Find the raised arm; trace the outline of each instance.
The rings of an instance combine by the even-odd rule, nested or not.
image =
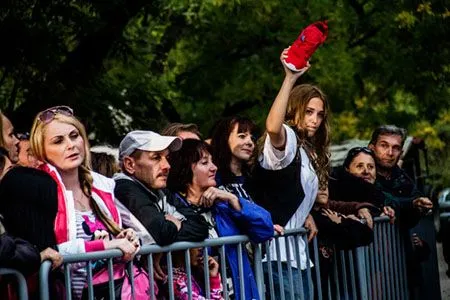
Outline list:
[[[287,52],[289,48],[285,48],[280,57],[283,66],[286,74],[284,80],[275,100],[273,103],[266,120],[266,129],[269,135],[272,145],[276,148],[284,148],[286,140],[286,134],[284,129],[282,125],[285,119],[285,116],[288,103],[289,95],[295,83],[300,76],[309,69],[310,65],[309,64],[300,72],[293,72],[286,67],[283,62],[284,59],[287,58]]]

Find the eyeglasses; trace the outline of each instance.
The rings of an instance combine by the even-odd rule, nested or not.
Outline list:
[[[67,106],[56,106],[47,109],[39,113],[38,117],[40,121],[46,124],[50,122],[55,118],[56,114],[62,114],[66,116],[73,116],[73,109]]]

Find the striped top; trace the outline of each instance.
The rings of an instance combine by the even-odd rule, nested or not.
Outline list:
[[[107,232],[105,225],[96,217],[92,210],[88,211],[80,211],[76,210],[76,227],[77,239],[82,239],[86,241],[90,241],[95,240],[95,237],[102,233]],[[83,289],[86,284],[87,280],[87,272],[86,263],[76,263],[71,265],[71,272],[72,294],[74,299],[80,299],[82,295]],[[100,261],[93,264],[93,273],[95,273],[95,270],[101,268],[105,262]]]

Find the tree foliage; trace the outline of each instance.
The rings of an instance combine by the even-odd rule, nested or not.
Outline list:
[[[411,133],[427,139],[431,148],[445,152],[450,132],[449,102],[450,44],[448,39],[450,12],[443,1],[329,0],[305,1],[283,0],[249,1],[235,0],[175,0],[159,1],[129,0],[91,1],[61,0],[10,0],[0,6],[0,37],[2,41],[0,60],[0,107],[12,115],[17,127],[25,131],[38,110],[56,104],[72,105],[91,133],[91,138],[97,142],[117,143],[127,130],[139,128],[158,129],[169,121],[196,122],[205,134],[218,117],[234,114],[246,114],[262,125],[282,79],[283,71],[279,61],[281,50],[291,44],[302,28],[315,20],[329,19],[330,34],[326,43],[311,59],[312,68],[301,80],[319,85],[329,96],[333,113],[333,140],[339,141],[349,138],[367,138],[374,126],[385,123],[393,123],[408,128]]]

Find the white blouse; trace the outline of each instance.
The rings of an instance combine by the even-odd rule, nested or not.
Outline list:
[[[287,229],[293,229],[302,227],[314,204],[318,190],[318,178],[306,152],[303,148],[300,148],[301,160],[301,182],[305,195],[302,202],[284,228]],[[297,140],[295,132],[288,126],[283,124],[286,134],[286,145],[284,150],[278,150],[271,144],[269,135],[267,134],[262,154],[258,157],[258,161],[263,168],[270,170],[279,170],[284,168],[291,164],[296,155],[297,149]],[[300,253],[301,270],[306,269],[306,246],[304,241],[300,237],[298,245]],[[297,263],[295,253],[295,241],[294,237],[288,237],[289,242],[291,266],[297,268]],[[279,238],[280,250],[280,257],[281,261],[287,261],[285,238]],[[270,247],[271,257],[272,261],[277,260],[276,245],[273,240]],[[313,266],[311,260],[309,266]]]

